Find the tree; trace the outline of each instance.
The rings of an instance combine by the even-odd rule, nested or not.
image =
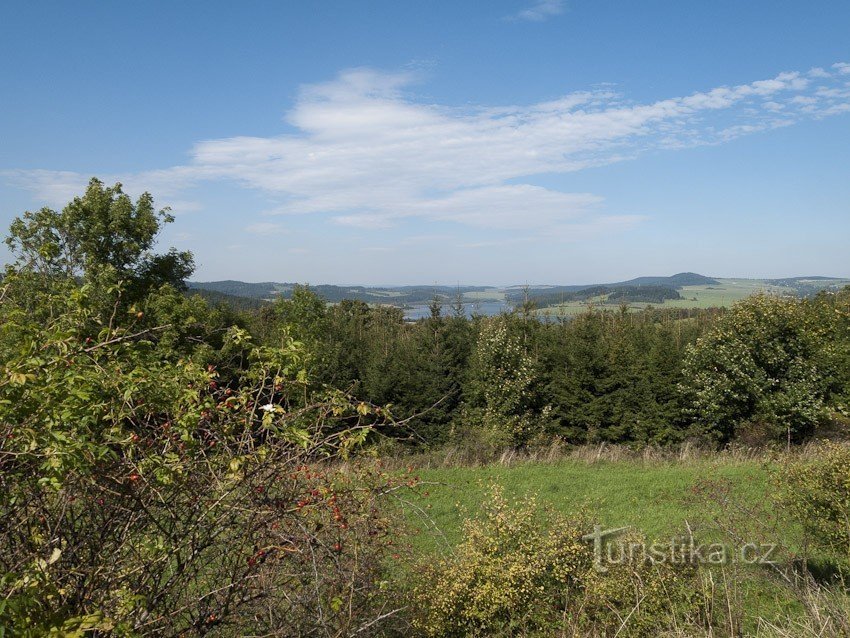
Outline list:
[[[825,382],[816,364],[824,347],[823,336],[816,325],[807,320],[804,304],[798,300],[762,295],[757,295],[738,303],[714,328],[688,349],[684,364],[684,381],[682,387],[697,434],[722,443],[730,441],[744,424],[767,428],[767,436],[797,442],[808,438],[825,418]]]
[[[382,496],[398,489],[377,473],[353,463],[342,472],[330,460],[349,456],[386,417],[386,411],[312,381],[307,365],[311,356],[306,345],[281,331],[272,345],[255,344],[248,331],[229,324],[229,315],[175,289],[192,267],[189,253],[151,254],[158,230],[171,216],[155,212],[149,194],[134,203],[116,187],[109,189],[93,179],[86,194],[58,213],[45,208],[15,221],[9,241],[17,259],[0,285],[0,635],[55,636],[357,635],[397,613],[383,607],[383,571],[398,533],[381,505]],[[292,317],[309,337],[315,303],[303,293]]]
[[[506,443],[523,445],[542,429],[541,419],[535,413],[539,397],[537,391],[538,380],[535,364],[522,342],[521,338],[510,329],[510,316],[504,315],[483,321],[471,365],[470,374],[469,395],[473,402],[481,411],[480,418],[481,424]]]
[[[156,211],[152,196],[147,192],[142,194],[135,203],[123,191],[120,182],[108,188],[98,179],[92,178],[83,196],[74,198],[60,213],[47,207],[34,212],[28,211],[13,221],[6,242],[16,259],[11,272],[54,280],[81,280],[86,283],[123,281],[130,301],[143,297],[147,292],[164,284],[182,288],[185,280],[195,270],[191,252],[179,252],[173,249],[164,254],[157,255],[151,252],[164,225],[175,221],[167,209]]]

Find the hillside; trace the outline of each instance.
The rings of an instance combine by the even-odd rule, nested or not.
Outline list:
[[[459,293],[463,296],[487,291],[489,288],[481,286],[463,286],[459,287],[441,286],[410,286],[388,287],[342,286],[323,284],[316,285],[304,284],[309,286],[316,293],[331,304],[344,300],[357,300],[369,303],[379,303],[397,305],[427,303],[437,296],[446,301],[454,299]],[[267,282],[253,283],[229,280],[206,282],[188,282],[188,288],[195,290],[207,290],[229,295],[257,299],[273,299],[278,297],[289,298],[298,283],[285,283]]]
[[[352,300],[404,308],[413,319],[427,315],[427,306],[436,296],[444,304],[451,304],[460,297],[468,312],[489,315],[511,309],[528,298],[539,310],[560,315],[572,315],[586,310],[589,304],[617,305],[627,304],[636,310],[650,305],[677,308],[726,307],[756,292],[795,296],[809,296],[820,291],[836,291],[849,284],[850,280],[823,276],[812,276],[775,279],[728,279],[711,277],[692,272],[684,272],[668,276],[644,276],[620,282],[578,285],[543,285],[498,287],[478,286],[400,286],[394,287],[344,286],[325,284],[309,286],[313,291],[329,303]],[[258,301],[290,297],[297,284],[290,282],[248,282],[226,280],[206,282],[188,282],[189,289]]]

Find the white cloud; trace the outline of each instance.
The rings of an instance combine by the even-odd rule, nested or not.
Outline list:
[[[551,17],[562,14],[564,10],[565,0],[536,0],[533,4],[506,19],[511,20],[528,21],[537,22],[544,21]]]
[[[394,224],[390,215],[376,215],[366,214],[356,215],[346,215],[336,216],[332,218],[334,222],[340,225],[356,228],[371,229],[384,229],[392,227]]]
[[[246,226],[244,230],[249,233],[261,235],[280,234],[285,233],[286,229],[281,224],[268,222],[258,222]]]
[[[196,212],[203,210],[203,206],[200,202],[184,200],[170,200],[167,206],[173,214],[182,214]],[[149,187],[147,190],[151,190]]]
[[[55,171],[38,169],[36,170],[14,170],[6,171],[2,174],[10,184],[33,192],[38,199],[48,205],[59,206],[69,202],[75,196],[80,195],[85,186],[87,180],[78,173],[69,171]]]
[[[638,223],[640,216],[607,215],[600,197],[589,193],[568,193],[528,183],[534,176],[560,174],[631,159],[650,149],[672,149],[715,144],[811,118],[844,113],[850,104],[850,92],[844,76],[846,64],[838,63],[829,71],[789,72],[747,84],[721,87],[646,104],[632,103],[608,87],[568,94],[558,99],[528,105],[460,108],[423,101],[410,94],[416,74],[357,69],[342,72],[335,80],[304,87],[285,119],[295,132],[273,137],[237,137],[202,141],[194,146],[188,165],[120,177],[130,192],[151,191],[162,205],[178,200],[183,189],[209,181],[232,181],[277,203],[272,212],[278,215],[325,214],[334,224],[367,229],[390,228],[412,219],[521,233],[571,233],[606,232]],[[41,200],[61,204],[80,192],[88,177],[70,171],[16,171],[5,173],[8,180],[31,190]],[[280,229],[272,221],[248,225],[247,232],[266,233]]]
[[[602,201],[602,197],[581,193],[564,193],[529,185],[503,185],[457,191],[448,197],[422,202],[414,213],[434,220],[455,222],[474,227],[514,230],[531,229],[550,226],[555,223],[576,218],[588,213],[591,208]]]

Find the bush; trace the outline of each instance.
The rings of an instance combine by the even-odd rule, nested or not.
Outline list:
[[[480,518],[466,521],[464,539],[452,555],[435,564],[425,564],[414,593],[415,609],[413,625],[429,636],[498,636],[607,635],[656,636],[661,628],[673,626],[677,614],[694,610],[695,572],[693,565],[661,563],[654,564],[647,560],[627,561],[607,567],[604,573],[594,566],[593,543],[581,538],[590,528],[584,515],[570,519],[550,513],[544,518],[533,499],[511,503],[495,489]],[[625,541],[644,540],[635,536]]]
[[[793,463],[778,476],[783,501],[796,519],[800,522],[812,543],[842,561],[846,566],[850,566],[850,446],[831,443],[813,460],[803,460]]]
[[[688,348],[684,363],[684,381],[681,387],[696,436],[725,444],[737,436],[739,428],[748,423],[747,430],[759,429],[759,424],[769,424],[773,438],[799,442],[812,436],[817,426],[825,421],[828,415],[826,403],[827,387],[818,366],[825,346],[824,336],[808,319],[806,306],[797,300],[761,295],[756,295],[735,305],[731,311],[721,319],[713,330]]]
[[[256,347],[244,330],[230,329],[219,351],[200,345],[195,352],[166,354],[157,347],[160,327],[137,325],[141,310],[106,321],[88,303],[85,286],[63,300],[64,309],[46,325],[33,321],[6,300],[0,306],[2,314],[0,388],[0,628],[13,628],[13,635],[34,636],[56,633],[74,637],[92,631],[129,636],[247,635],[299,636],[355,633],[386,612],[381,569],[399,542],[400,530],[382,506],[383,495],[395,486],[387,476],[365,469],[337,469],[327,463],[351,453],[384,418],[382,409],[353,401],[345,394],[311,386],[304,372],[302,346],[288,338],[275,348]],[[232,362],[225,372],[206,362],[211,357]]]

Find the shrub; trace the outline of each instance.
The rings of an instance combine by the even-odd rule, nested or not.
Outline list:
[[[380,626],[371,622],[386,612],[380,570],[399,542],[399,530],[380,503],[393,482],[385,475],[366,469],[335,469],[332,461],[353,451],[384,418],[382,409],[354,401],[343,393],[312,387],[305,375],[301,345],[287,338],[276,348],[255,347],[246,332],[231,328],[216,358],[234,360],[227,375],[206,363],[211,350],[165,359],[155,344],[163,329],[134,325],[141,311],[107,322],[88,305],[85,286],[64,299],[64,309],[45,326],[2,304],[0,391],[0,625],[23,637],[57,633],[74,636],[93,631],[131,636],[224,635],[269,634],[288,636],[348,634]]]
[[[550,513],[542,517],[534,499],[510,503],[495,489],[480,518],[466,521],[464,539],[454,553],[436,564],[423,566],[421,579],[415,589],[414,626],[429,636],[498,636],[607,635],[656,636],[660,627],[672,627],[677,614],[693,610],[696,572],[692,565],[666,563],[654,564],[645,558],[609,565],[604,573],[594,566],[593,544],[581,538],[590,528],[585,517],[567,518]],[[634,535],[625,542],[644,540]]]
[[[783,502],[803,527],[812,543],[830,553],[850,566],[850,446],[828,443],[824,451],[812,460],[801,460],[793,463],[778,476]]]
[[[747,423],[771,424],[772,438],[799,442],[811,436],[827,416],[826,401],[827,388],[818,368],[824,346],[824,337],[808,320],[805,306],[799,301],[764,295],[756,295],[735,305],[731,311],[721,319],[713,330],[688,348],[684,364],[684,381],[680,387],[689,406],[687,411],[695,426],[695,435],[725,444],[735,437],[740,427]]]

